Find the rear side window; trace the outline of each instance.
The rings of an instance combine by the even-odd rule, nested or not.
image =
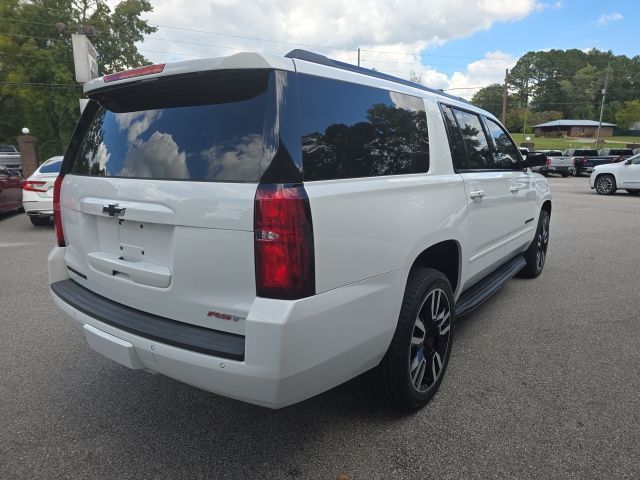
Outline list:
[[[454,169],[457,171],[467,169],[467,153],[463,138],[452,110],[449,106],[441,105],[444,120],[448,135],[449,142]]]
[[[71,173],[97,176],[187,180],[258,182],[264,151],[263,143],[269,71],[237,71],[205,75],[193,78],[178,77],[151,83],[142,83],[98,94],[97,100],[101,105],[85,133],[76,155]]]
[[[429,141],[426,115],[423,100],[417,97],[352,83],[307,75],[299,75],[299,92],[304,179],[308,181],[421,173],[427,172],[429,168]]]
[[[520,160],[518,153],[518,150],[505,130],[493,120],[487,118],[485,119],[489,134],[493,141],[494,153],[494,169],[513,169],[518,167]]]
[[[61,168],[62,160],[58,160],[44,165],[39,169],[40,174],[41,173],[59,173]]]
[[[494,162],[487,138],[478,115],[465,111],[452,108],[456,118],[466,147],[468,158],[468,169],[494,169]]]

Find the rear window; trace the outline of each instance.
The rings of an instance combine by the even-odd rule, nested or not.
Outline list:
[[[15,153],[18,151],[12,146],[8,146],[0,145],[0,153]]]
[[[609,155],[633,155],[633,154],[632,150],[626,149],[612,149],[609,151]]]
[[[61,159],[42,165],[39,170],[40,173],[59,173],[62,163],[62,159]]]
[[[308,75],[299,75],[299,88],[303,165],[304,179],[308,181],[421,173],[427,172],[429,168],[429,142],[426,113],[423,100],[417,97],[372,87]]]
[[[270,71],[247,71],[219,72],[186,77],[173,77],[155,82],[142,82],[108,90],[95,96],[100,105],[80,144],[70,173],[85,175],[155,179],[257,182],[264,153],[263,138]]]

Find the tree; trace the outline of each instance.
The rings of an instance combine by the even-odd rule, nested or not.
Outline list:
[[[640,99],[628,101],[623,103],[621,107],[616,111],[615,116],[616,123],[621,127],[625,129],[630,129],[635,123],[640,122]]]
[[[139,17],[153,8],[147,0],[126,0],[118,4],[112,13],[104,0],[3,0],[0,4],[0,29],[0,73],[0,142],[13,144],[22,127],[27,126],[39,140],[40,160],[63,152],[66,148],[79,114],[79,99],[83,95],[80,86],[76,84],[72,58],[71,33],[78,31],[87,33],[99,52],[99,66],[102,73],[139,66],[149,62],[137,51],[136,43],[142,40],[144,35],[156,31]]]
[[[497,83],[479,89],[470,100],[473,104],[490,112],[499,118],[502,112],[503,90],[503,86]]]

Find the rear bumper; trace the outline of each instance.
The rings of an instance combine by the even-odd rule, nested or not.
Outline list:
[[[91,348],[125,366],[157,372],[206,390],[243,401],[271,408],[279,408],[298,402],[329,389],[377,365],[386,351],[395,330],[406,272],[400,270],[297,301],[287,301],[256,298],[246,319],[246,334],[243,340],[244,356],[242,360],[195,350],[188,345],[181,346],[140,330],[136,332],[113,322],[96,310],[95,314],[86,308],[79,308],[57,294],[55,284],[68,278],[64,257],[64,248],[55,247],[49,255],[49,273],[54,303],[84,335]],[[189,330],[192,325],[170,321]],[[213,336],[221,333],[209,329]]]
[[[25,200],[23,197],[23,207],[28,216],[53,216],[53,199],[31,200]],[[24,191],[23,194],[24,197]]]

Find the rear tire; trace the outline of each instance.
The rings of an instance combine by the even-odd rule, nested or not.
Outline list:
[[[570,172],[573,177],[580,177],[581,175],[581,171],[579,169],[573,168],[569,170],[571,171]]]
[[[615,179],[613,175],[607,174],[602,174],[596,178],[595,185],[595,189],[598,194],[603,195],[612,195],[616,193],[617,188],[616,184]]]
[[[561,174],[562,178],[565,178],[569,176],[569,173],[567,172],[562,172]]]
[[[627,192],[632,195],[638,195],[640,194],[640,190],[634,189],[627,189]]]
[[[41,227],[45,226],[49,226],[50,222],[50,217],[48,216],[29,216],[31,223],[35,226]]]
[[[547,250],[549,238],[550,216],[546,210],[541,210],[538,225],[534,239],[525,253],[526,266],[519,272],[519,276],[526,278],[536,278],[541,274],[546,262]]]
[[[453,293],[447,277],[437,270],[426,268],[417,268],[410,275],[407,285],[395,333],[387,352],[379,365],[370,372],[374,387],[390,405],[399,410],[406,411],[417,410],[427,404],[437,391],[444,376],[450,356],[455,318],[455,305]]]

